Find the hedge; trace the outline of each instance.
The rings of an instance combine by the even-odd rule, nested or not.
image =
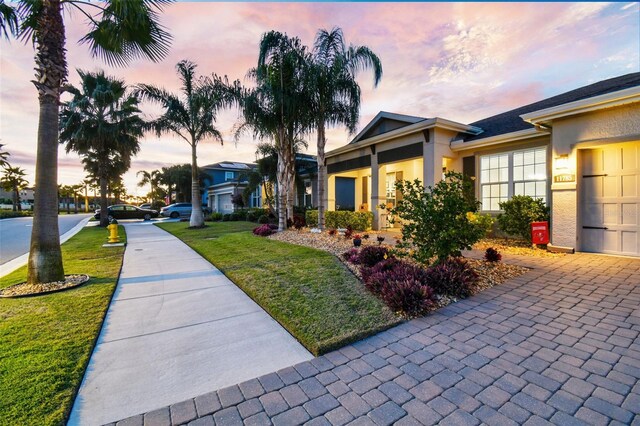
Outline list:
[[[345,228],[350,228],[355,231],[365,231],[372,228],[373,220],[373,213],[371,212],[334,211],[325,211],[325,227],[330,229]],[[318,210],[308,210],[305,215],[307,226],[314,227],[318,224]]]

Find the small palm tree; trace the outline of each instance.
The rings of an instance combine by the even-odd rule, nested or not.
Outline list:
[[[139,152],[139,139],[143,136],[144,122],[140,116],[137,97],[127,93],[127,88],[123,81],[107,76],[102,72],[94,73],[79,71],[82,83],[81,89],[71,86],[67,88],[73,96],[72,100],[64,104],[60,117],[60,143],[64,144],[67,152],[73,151],[84,157],[85,168],[90,172],[94,172],[100,181],[101,193],[101,205],[100,226],[108,226],[107,201],[107,188],[109,181],[113,179],[114,169],[118,177],[130,167],[131,157]]]
[[[355,132],[359,117],[361,91],[356,79],[357,73],[362,70],[372,69],[375,87],[379,84],[382,76],[382,67],[380,59],[367,46],[345,46],[342,30],[334,27],[330,32],[323,29],[318,31],[314,45],[313,56],[309,69],[309,89],[311,93],[311,100],[309,107],[314,118],[313,123],[317,136],[318,194],[318,227],[322,229],[324,225],[324,195],[326,188],[324,187],[326,170],[325,164],[326,126],[343,124],[351,134]]]
[[[161,105],[164,111],[162,115],[151,122],[148,127],[159,136],[163,134],[175,134],[187,142],[191,148],[192,213],[190,219],[190,227],[202,227],[204,222],[199,181],[199,169],[197,163],[197,146],[202,140],[211,139],[223,143],[223,137],[215,125],[218,112],[233,105],[238,99],[227,90],[229,85],[225,78],[220,78],[214,75],[211,79],[198,79],[195,74],[196,64],[186,59],[177,63],[176,68],[181,84],[180,94],[174,94],[156,86],[145,84],[138,85],[136,92],[141,98]],[[240,82],[234,82],[233,86],[238,86]]]
[[[110,64],[124,66],[132,59],[147,58],[157,62],[167,54],[171,38],[158,21],[158,14],[170,0],[106,0],[102,2],[91,2],[84,0],[18,0],[10,5],[2,1],[0,11],[0,35],[11,35],[26,40],[31,39],[35,49],[35,77],[32,81],[37,88],[39,103],[39,122],[37,142],[36,179],[35,205],[28,266],[28,282],[32,284],[59,281],[65,278],[59,240],[57,197],[57,171],[58,117],[61,93],[68,74],[66,55],[65,19],[74,14],[64,12],[77,11],[85,17],[90,30],[79,42],[88,46],[92,54],[100,57]]]
[[[19,191],[28,185],[28,183],[25,178],[26,174],[23,168],[7,166],[4,170],[3,176],[0,179],[0,183],[5,191],[12,191],[13,207],[13,211],[21,211],[21,207]]]
[[[160,170],[154,170],[150,172],[142,170],[142,171],[137,172],[136,176],[142,176],[141,180],[138,182],[138,186],[142,187],[149,183],[150,186],[150,193],[151,203],[153,204],[157,189],[161,179],[161,174]]]

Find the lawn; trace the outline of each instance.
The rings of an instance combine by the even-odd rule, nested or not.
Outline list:
[[[87,284],[75,289],[41,296],[13,299],[0,299],[0,425],[24,425],[28,424],[49,425],[63,424],[70,410],[113,292],[122,261],[124,248],[104,248],[100,246],[106,241],[107,231],[103,228],[85,228],[62,246],[66,274],[83,273],[90,275],[91,279]],[[0,288],[24,281],[26,277],[26,266],[0,279]],[[120,226],[120,233],[124,236],[124,229]]]
[[[367,292],[357,278],[334,256],[326,252],[254,236],[250,231],[256,224],[244,222],[208,223],[206,228],[197,230],[187,229],[189,223],[165,223],[156,225],[177,236],[218,268],[280,323],[310,351],[317,356],[385,329],[401,321],[376,298]]]

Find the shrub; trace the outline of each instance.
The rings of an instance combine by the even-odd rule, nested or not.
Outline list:
[[[258,223],[262,224],[266,224],[269,223],[269,216],[265,214],[262,214],[258,219]]]
[[[329,229],[328,232],[329,235],[333,236],[337,234],[337,230],[335,229]]]
[[[231,221],[236,221],[243,220],[242,218],[242,214],[241,214],[237,212],[233,212],[235,213],[231,213],[230,218]]]
[[[366,287],[374,294],[378,294],[382,285],[387,279],[387,273],[395,269],[398,264],[402,263],[402,261],[396,258],[391,257],[378,262],[373,267],[361,266],[360,271],[362,279]],[[358,257],[358,264],[360,261]]]
[[[391,310],[404,314],[405,316],[412,317],[423,315],[435,306],[435,297],[432,289],[415,279],[406,279],[394,278],[385,283],[381,290],[380,295],[381,298]]]
[[[502,258],[502,255],[495,249],[490,247],[486,249],[485,253],[484,258],[487,262],[500,262]]]
[[[307,226],[312,227],[317,227],[318,225],[318,211],[316,210],[307,210],[305,213],[305,217],[307,225]]]
[[[426,190],[418,180],[412,181],[396,181],[396,188],[403,193],[403,197],[394,208],[388,209],[395,220],[402,220],[402,244],[406,246],[412,245],[416,248],[411,255],[419,262],[429,264],[435,256],[437,262],[442,262],[451,257],[460,256],[463,249],[468,249],[484,235],[485,231],[481,225],[475,220],[473,212],[478,208],[478,202],[474,200],[472,204],[465,196],[468,183],[460,173],[446,172],[445,178]]]
[[[499,203],[500,208],[504,212],[498,215],[497,220],[500,229],[507,234],[519,236],[531,244],[531,223],[538,221],[549,221],[549,209],[541,199],[535,199],[529,196],[515,195],[508,201]]]
[[[228,214],[223,214],[222,219],[222,221],[231,221],[232,219],[232,218],[231,214],[226,213]]]
[[[389,256],[387,248],[382,246],[366,246],[361,249],[359,255],[359,263],[367,267],[372,267],[378,263],[382,261]]]
[[[251,209],[247,211],[246,215],[246,219],[247,221],[256,222],[264,213],[264,211],[260,209]]]
[[[299,230],[305,227],[306,225],[305,217],[301,215],[295,214],[294,213],[293,226],[296,230]]]
[[[494,217],[489,214],[470,213],[468,216],[470,221],[475,223],[484,230],[484,236],[488,236],[493,230],[493,225],[495,221]]]
[[[253,230],[253,234],[258,236],[262,236],[265,237],[271,235],[276,232],[269,224],[264,224],[258,227],[257,227]]]
[[[219,212],[212,212],[210,216],[212,221],[221,221],[223,218],[223,214]]]
[[[243,208],[245,204],[244,201],[242,194],[236,194],[232,196],[231,200],[234,206],[238,207],[239,208]]]
[[[246,220],[248,211],[245,209],[238,209],[240,210],[237,210],[233,213],[238,219],[235,220]]]
[[[450,258],[445,261],[426,269],[425,284],[432,288],[436,293],[450,296],[458,298],[464,298],[473,294],[476,290],[479,279],[478,275],[465,260],[458,258]]]
[[[343,253],[342,258],[346,261],[353,264],[358,264],[359,262],[358,253],[358,249],[357,248],[353,248],[347,251],[348,252]]]
[[[366,231],[372,227],[373,219],[373,212],[335,211],[325,211],[325,226],[329,228],[350,228],[356,231]],[[317,212],[316,210],[315,219],[316,225],[317,227]]]

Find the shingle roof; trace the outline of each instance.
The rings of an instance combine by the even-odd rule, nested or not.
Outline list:
[[[520,115],[527,113],[560,105],[584,99],[633,87],[640,85],[640,72],[625,75],[605,80],[589,85],[521,107],[471,123],[470,125],[482,128],[484,131],[478,135],[470,135],[464,138],[465,142],[532,128],[533,126],[520,118]]]

